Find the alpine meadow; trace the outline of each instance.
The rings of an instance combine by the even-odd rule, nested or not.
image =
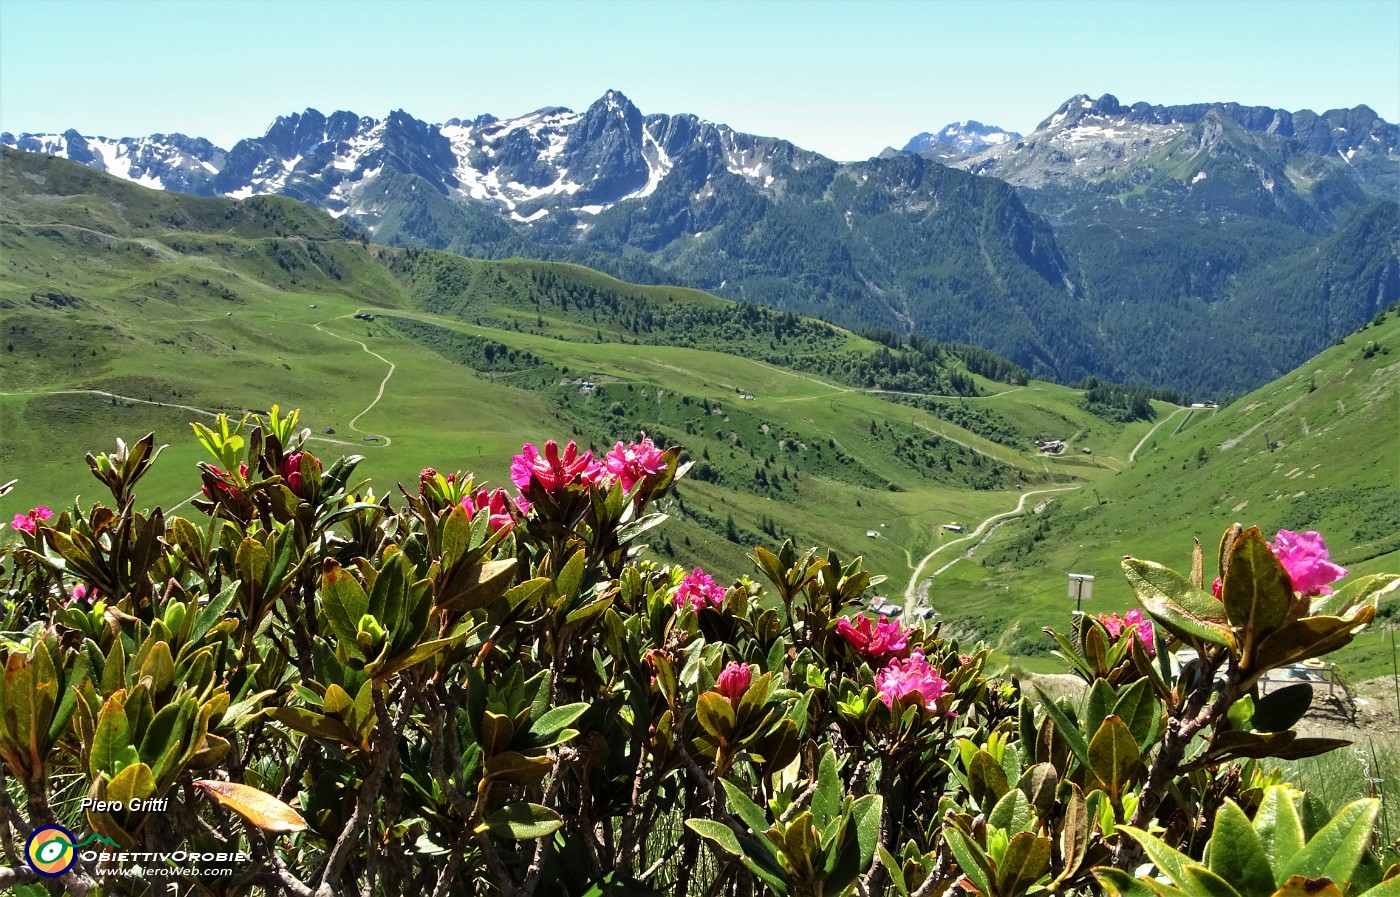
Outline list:
[[[584,108],[445,119],[304,109],[228,146],[179,132],[113,137],[64,130],[0,133],[0,884],[14,895],[790,897],[1400,897],[1400,128],[1364,104],[1318,112],[1228,102],[1164,105],[1077,93],[1024,133],[981,122],[910,122],[908,142],[851,162],[686,113],[643,112],[618,89]]]

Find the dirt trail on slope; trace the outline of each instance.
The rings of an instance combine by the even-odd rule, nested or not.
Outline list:
[[[1024,511],[1027,499],[1034,495],[1072,491],[1082,488],[1081,484],[1022,492],[1016,507],[1012,510],[994,515],[984,520],[970,533],[960,538],[947,542],[932,550],[920,560],[911,577],[904,594],[906,605],[913,603],[917,586],[925,566],[937,555],[957,545],[982,537],[987,528],[999,520],[1019,515]]]

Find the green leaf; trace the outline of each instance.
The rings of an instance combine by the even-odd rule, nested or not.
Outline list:
[[[1286,862],[1302,850],[1306,839],[1301,820],[1291,794],[1291,786],[1275,785],[1266,789],[1260,807],[1255,816],[1254,827],[1274,875],[1274,886],[1283,887],[1286,876],[1282,873]]]
[[[1009,833],[1029,831],[1034,820],[1029,801],[1023,792],[1018,789],[1010,789],[999,799],[987,817],[988,824]]]
[[[441,585],[440,604],[455,610],[468,611],[486,607],[505,595],[509,606],[513,608],[522,601],[537,596],[550,582],[543,577],[509,588],[518,564],[517,558],[510,558],[469,565],[455,565],[445,574],[447,578]]]
[[[1193,862],[1190,858],[1180,853],[1155,836],[1129,825],[1118,825],[1117,830],[1128,835],[1137,841],[1152,862],[1179,887],[1187,888],[1186,867]]]
[[[743,789],[727,779],[722,779],[721,784],[724,789],[730,808],[749,828],[754,834],[762,834],[770,825],[767,815],[763,811],[748,795]],[[764,843],[768,843],[765,839],[761,839]]]
[[[1060,735],[1081,765],[1085,767],[1090,767],[1088,743],[1080,729],[1054,700],[1038,685],[1038,684],[1034,686],[1043,708],[1052,721],[1055,729]]]
[[[990,871],[987,857],[980,846],[966,837],[961,830],[953,826],[944,826],[945,841],[963,873],[983,895],[991,894]]]
[[[483,822],[477,827],[476,832],[481,833],[489,830],[492,834],[517,840],[535,840],[552,834],[563,826],[563,818],[556,811],[538,804],[520,802],[508,805],[486,816]]]
[[[697,834],[734,856],[740,858],[746,866],[779,894],[787,894],[788,886],[781,869],[774,864],[770,853],[756,843],[758,839],[744,838],[743,843],[748,845],[747,849],[741,845],[741,838],[728,826],[715,820],[703,819],[687,819],[684,824]]]
[[[728,739],[733,735],[736,723],[735,713],[728,700],[717,692],[709,691],[698,696],[696,708],[696,716],[701,726],[716,739]]]
[[[1023,894],[1028,887],[1036,882],[1048,869],[1051,857],[1051,843],[1048,838],[1023,831],[1013,836],[997,869],[997,885],[1000,893],[1012,895]]]
[[[878,794],[868,794],[854,801],[851,808],[851,820],[854,825],[859,849],[859,859],[858,868],[863,870],[869,867],[874,857],[875,849],[879,839],[880,822],[883,815],[883,796]]]
[[[729,826],[714,820],[704,819],[686,819],[685,825],[702,837],[714,843],[727,852],[741,858],[744,854],[738,842],[737,836]]]
[[[1302,682],[1279,689],[1264,696],[1255,702],[1253,717],[1253,728],[1265,732],[1277,732],[1289,729],[1305,715],[1313,700],[1313,688],[1309,683]]]
[[[547,739],[576,721],[592,706],[584,701],[555,707],[549,710],[537,719],[532,722],[529,730],[532,736],[539,739]]]
[[[838,773],[836,756],[834,751],[828,748],[823,751],[818,770],[817,787],[812,797],[811,808],[815,823],[820,831],[826,832],[840,814],[843,794]]]
[[[516,751],[506,751],[491,755],[485,762],[485,778],[497,779],[521,786],[535,786],[550,772],[553,764],[548,756],[531,757]]]
[[[555,579],[556,588],[560,596],[568,603],[576,599],[581,585],[585,568],[585,553],[584,549],[579,549],[568,561]]]
[[[349,572],[331,559],[327,559],[322,575],[321,590],[322,605],[327,619],[336,637],[337,645],[359,661],[365,659],[357,644],[358,622],[368,610],[369,600],[362,586]]]
[[[1268,897],[1275,890],[1275,878],[1267,856],[1258,835],[1245,814],[1233,801],[1226,799],[1216,815],[1209,846],[1209,868],[1231,884],[1245,897]]]
[[[1112,714],[1121,718],[1141,748],[1151,743],[1155,726],[1161,715],[1161,706],[1152,690],[1151,683],[1145,678],[1136,681],[1121,694],[1112,709]]]
[[[1381,597],[1400,591],[1400,574],[1388,574],[1382,573],[1359,578],[1350,582],[1328,595],[1321,596],[1314,601],[1309,612],[1310,616],[1331,616],[1340,615],[1352,607],[1358,605],[1367,604],[1375,606]]]
[[[1105,679],[1100,678],[1095,680],[1090,690],[1085,708],[1083,724],[1086,731],[1097,731],[1107,716],[1112,713],[1118,698],[1117,693],[1113,686]]]
[[[417,644],[411,650],[385,660],[382,664],[373,662],[365,667],[365,673],[378,680],[382,680],[441,653],[451,646],[461,642],[471,634],[472,629],[447,638],[434,640]]]
[[[1136,774],[1140,760],[1140,748],[1128,728],[1118,716],[1110,715],[1104,721],[1089,744],[1090,767],[1099,780],[1104,783],[1115,803],[1120,800],[1123,789]]]
[[[1026,795],[1029,804],[1040,818],[1049,818],[1055,803],[1059,775],[1055,767],[1046,761],[1036,764],[1025,771],[1017,782],[1017,788]]]
[[[443,568],[449,568],[460,558],[470,550],[472,538],[472,524],[470,516],[461,505],[456,505],[442,525],[439,535]]]
[[[1149,886],[1147,882],[1135,878],[1125,871],[1106,867],[1101,867],[1094,870],[1094,874],[1110,897],[1158,897],[1159,891]]]
[[[974,755],[968,769],[969,790],[972,797],[984,811],[990,808],[1011,789],[1004,770],[991,754],[984,750],[979,749]]]
[[[1329,878],[1344,885],[1350,883],[1373,831],[1381,803],[1375,798],[1365,798],[1344,806],[1323,829],[1312,839],[1285,866],[1284,872],[1287,876],[1302,875],[1309,878]]]
[[[1244,897],[1231,884],[1207,868],[1192,864],[1185,867],[1184,874],[1183,890],[1187,891],[1193,897]]]
[[[235,581],[226,585],[224,589],[216,596],[212,596],[207,604],[200,608],[195,617],[194,626],[189,638],[190,642],[197,643],[204,638],[223,617],[225,612],[233,602],[239,587],[239,582]]]
[[[1256,650],[1253,668],[1261,671],[1283,667],[1329,653],[1351,642],[1354,631],[1369,623],[1374,616],[1375,610],[1366,606],[1353,618],[1323,617],[1307,617],[1290,622],[1261,641]]]
[[[291,729],[302,733],[351,746],[358,745],[358,738],[345,724],[331,717],[316,713],[301,707],[278,707],[269,710],[269,716]]]
[[[1093,832],[1090,827],[1088,808],[1080,787],[1073,783],[1065,783],[1063,790],[1069,792],[1064,798],[1065,809],[1063,826],[1060,835],[1060,853],[1064,868],[1057,877],[1057,881],[1066,880],[1075,874],[1084,859]]]
[[[1126,557],[1122,562],[1125,575],[1145,610],[1159,623],[1173,633],[1188,641],[1202,641],[1224,646],[1231,644],[1231,635],[1225,627],[1224,607],[1211,596],[1193,586],[1185,577],[1159,564]]]
[[[156,792],[156,784],[150,767],[141,761],[124,767],[107,785],[104,800],[118,801],[124,804],[133,799],[146,799]]]
[[[897,894],[901,897],[908,897],[909,891],[903,871],[902,864],[881,844],[877,844],[877,850],[881,864],[885,869]]]
[[[296,555],[297,527],[288,524],[278,535],[274,544],[275,559],[269,572],[263,598],[272,598],[280,592]]]
[[[636,538],[646,532],[665,522],[668,518],[667,514],[657,513],[650,513],[638,519],[625,524],[617,530],[616,539],[620,544],[624,544]]]
[[[1257,527],[1249,527],[1237,538],[1232,548],[1228,572],[1224,578],[1222,599],[1227,618],[1231,624],[1247,631],[1246,642],[1253,642],[1283,625],[1293,600],[1293,586],[1288,571],[1273,553]]]
[[[113,778],[123,766],[138,759],[135,748],[131,745],[129,727],[124,707],[126,693],[118,692],[107,699],[100,710],[93,744],[90,753],[90,768],[93,778],[103,773]]]

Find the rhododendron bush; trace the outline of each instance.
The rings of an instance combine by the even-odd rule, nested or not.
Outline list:
[[[1393,575],[1341,581],[1318,535],[1231,529],[1220,545],[1218,596],[1206,589],[1200,548],[1189,576],[1131,557],[1123,565],[1138,606],[1074,621],[1068,634],[1048,633],[1088,691],[1084,701],[1054,700],[994,671],[987,650],[862,611],[882,578],[829,551],[754,547],[752,576],[724,583],[700,567],[662,564],[646,552],[646,536],[665,521],[657,506],[685,473],[681,448],[622,441],[601,456],[572,443],[521,446],[507,487],[431,468],[390,496],[355,480],[356,457],[324,462],[313,454],[295,415],[271,414],[194,430],[213,459],[191,472],[192,514],[140,509],[134,490],[159,455],[153,435],[86,460],[113,501],[18,514],[4,536],[0,631],[0,885],[57,892],[339,895],[1014,895],[1035,892],[1235,895],[1394,894],[1400,883],[1368,840],[1377,804],[1359,800],[1328,821],[1270,763],[1340,746],[1293,730],[1312,697],[1306,683],[1260,695],[1262,676],[1339,648],[1371,621]],[[52,849],[55,825],[72,835]]]

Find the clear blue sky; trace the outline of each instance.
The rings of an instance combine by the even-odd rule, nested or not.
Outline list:
[[[432,122],[487,113],[507,118],[550,104],[582,109],[611,87],[625,92],[644,112],[692,112],[752,133],[780,136],[839,159],[863,158],[952,121],[971,118],[1025,133],[1076,92],[1167,104],[1216,101],[1320,110],[1366,103],[1391,122],[1400,121],[1400,0],[1334,0],[1330,2],[995,2],[793,2],[407,2],[285,0],[281,2],[0,0],[0,130],[118,136],[179,131],[229,146],[240,137],[260,135],[277,115],[312,107],[382,117],[395,107]]]

